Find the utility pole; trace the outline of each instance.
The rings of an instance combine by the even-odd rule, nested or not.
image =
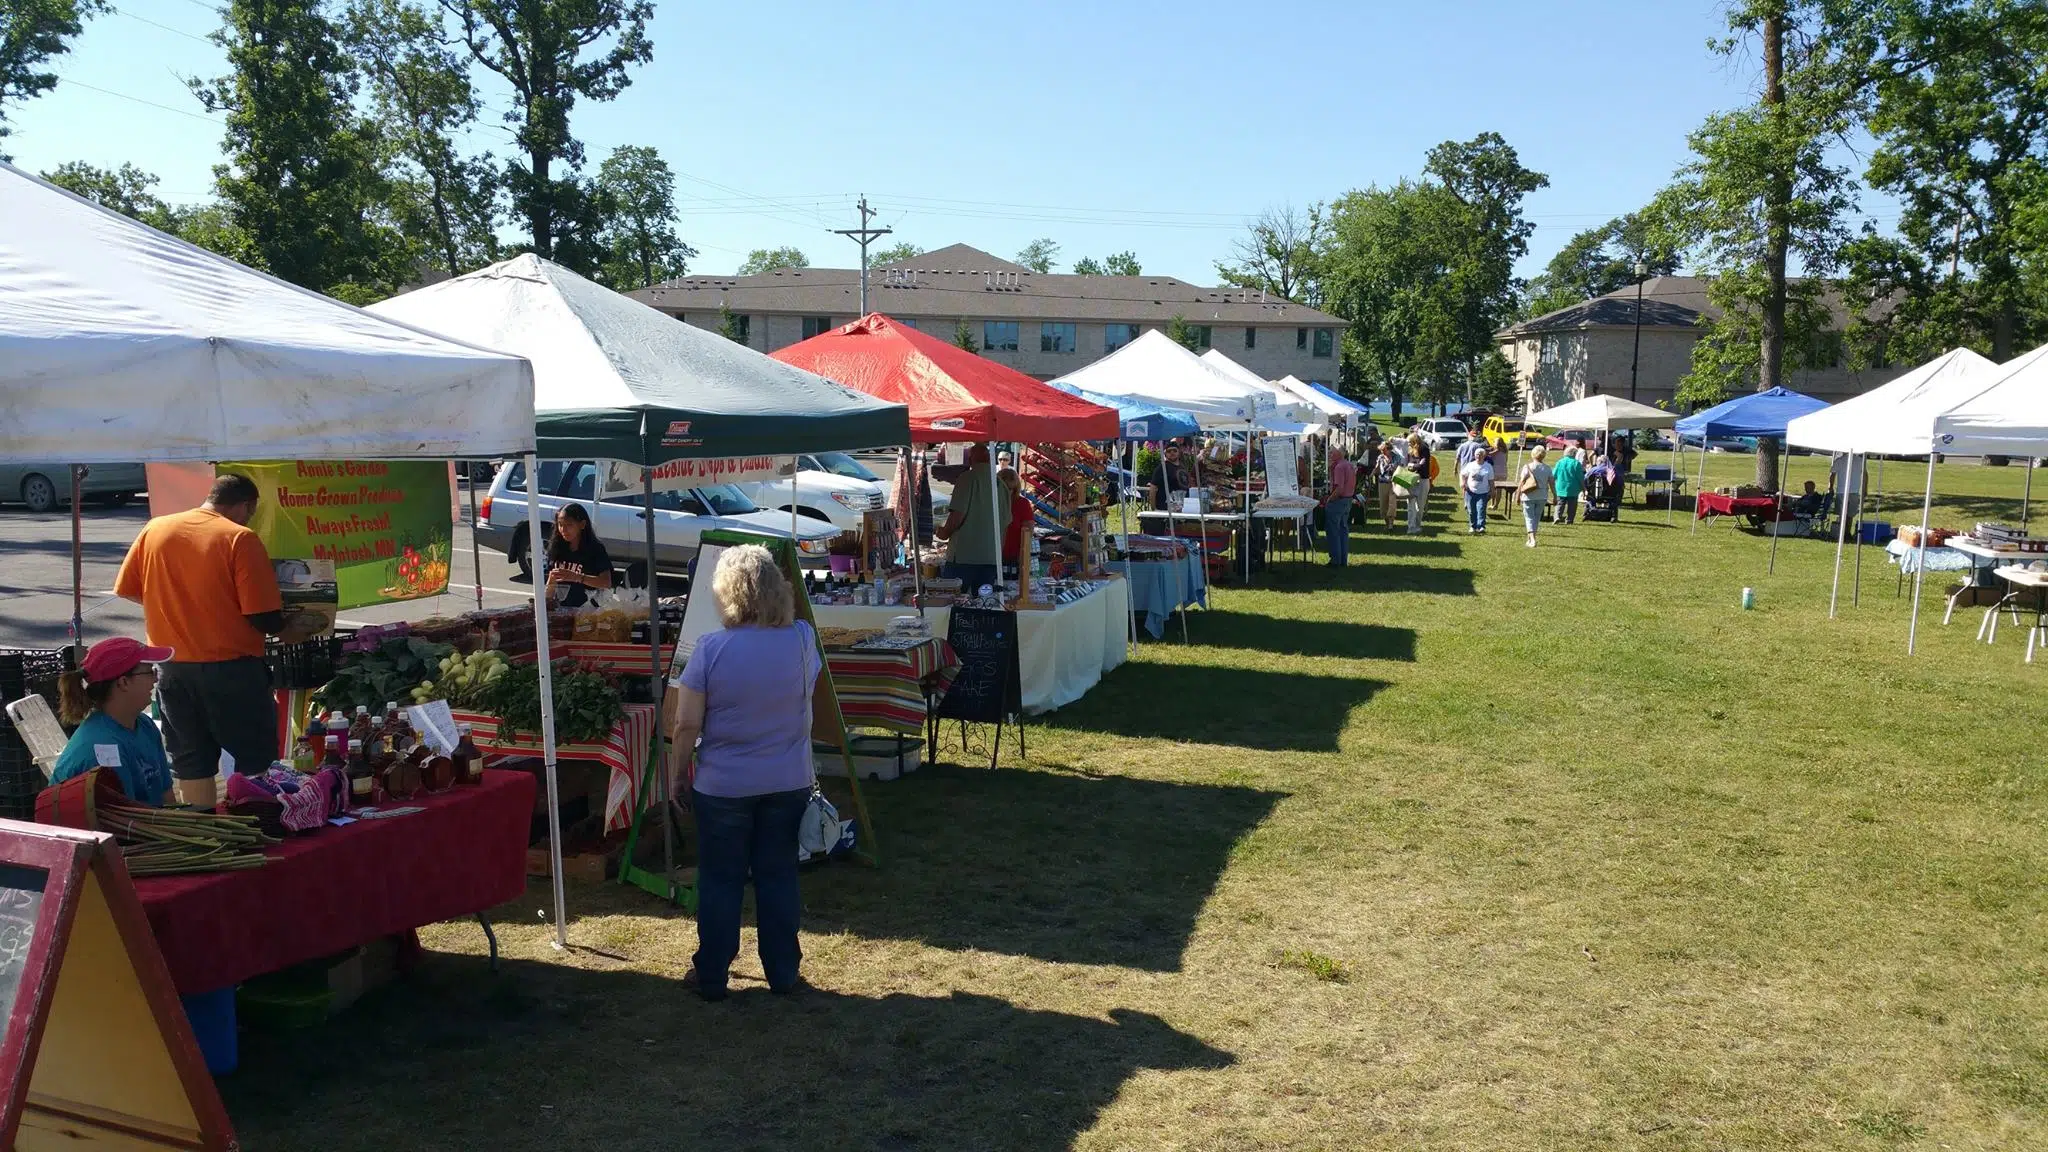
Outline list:
[[[868,226],[869,219],[876,214],[869,206],[863,193],[856,207],[861,217],[861,227],[856,229],[833,230],[839,234],[852,238],[859,244],[861,253],[860,276],[860,307],[863,317],[869,313],[868,294],[868,248],[873,241],[881,236],[891,233],[892,229],[886,227],[872,228]]]

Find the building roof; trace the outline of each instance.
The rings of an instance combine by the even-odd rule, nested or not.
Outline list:
[[[869,271],[869,310],[897,316],[1102,321],[1165,324],[1178,314],[1191,324],[1341,326],[1344,321],[1305,305],[1241,289],[1200,287],[1168,276],[1090,276],[1036,273],[961,243]],[[687,276],[628,293],[636,300],[670,313],[714,311],[724,306],[735,312],[849,316],[860,313],[858,269],[805,268],[779,270],[751,276]]]
[[[1500,339],[1596,328],[1632,328],[1637,322],[1635,285],[1631,285],[1604,295],[1503,328],[1495,336]],[[1722,310],[1708,300],[1709,277],[1661,276],[1648,279],[1643,284],[1641,322],[1643,326],[1694,326],[1704,318],[1719,318]],[[1837,288],[1829,287],[1822,296],[1830,315],[1828,330],[1842,331],[1851,320],[1846,302]]]

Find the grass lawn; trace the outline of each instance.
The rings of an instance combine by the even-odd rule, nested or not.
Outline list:
[[[792,1001],[767,994],[748,940],[730,1002],[705,1006],[681,988],[694,926],[634,891],[572,886],[571,954],[549,951],[544,885],[500,913],[506,971],[488,975],[474,924],[428,928],[425,969],[315,1032],[245,1037],[242,1071],[224,1086],[249,1149],[1348,1149],[2019,1149],[2048,1147],[2048,836],[2046,667],[2021,663],[2022,630],[1976,645],[1977,609],[1940,626],[1939,580],[1928,589],[1919,654],[1905,655],[1906,610],[1879,549],[1864,549],[1862,602],[1826,618],[1833,544],[1786,539],[1768,576],[1766,540],[1719,521],[1698,530],[1631,508],[1622,523],[1548,530],[1530,551],[1515,523],[1471,539],[1439,496],[1428,536],[1359,533],[1350,570],[1281,564],[1250,591],[1225,589],[1189,622],[1193,644],[1148,642],[1088,698],[1030,726],[1028,764],[935,768],[872,789],[889,867],[836,866],[806,875],[805,971],[819,991]],[[2023,469],[1943,467],[1936,523],[2015,517]],[[1709,484],[1747,479],[1750,458],[1714,456]],[[1920,470],[1894,463],[1884,482],[1917,502]],[[1822,474],[1822,459],[1794,458],[1793,478]]]

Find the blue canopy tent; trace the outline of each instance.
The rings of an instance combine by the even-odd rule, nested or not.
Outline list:
[[[1093,392],[1061,381],[1050,381],[1049,386],[1079,398],[1117,411],[1120,432],[1118,439],[1126,444],[1131,454],[1128,475],[1136,482],[1135,449],[1139,441],[1161,441],[1199,435],[1200,427],[1195,416],[1184,410],[1162,406],[1154,402]],[[1172,597],[1179,606],[1184,643],[1188,639],[1184,607],[1186,599],[1176,566]],[[1133,608],[1137,607],[1138,586],[1133,583],[1127,551],[1124,576],[1133,598]],[[1119,501],[1125,535],[1129,532],[1128,492]],[[1134,615],[1129,640],[1135,640],[1135,619]],[[1151,630],[1158,635],[1155,625]]]
[[[1361,404],[1337,393],[1333,390],[1313,381],[1305,381],[1308,387],[1353,412],[1360,415],[1368,415],[1370,410],[1369,406]]]
[[[1784,438],[1791,420],[1828,408],[1827,402],[1779,386],[1766,390],[1743,395],[1680,419],[1675,424],[1678,443],[1688,436],[1698,436],[1701,440],[1700,483],[1704,480],[1705,442],[1709,436],[1740,436]],[[1778,524],[1772,523],[1772,547],[1769,571],[1774,572]],[[1781,453],[1777,501],[1782,505],[1785,458]],[[1697,516],[1692,525],[1697,529]]]

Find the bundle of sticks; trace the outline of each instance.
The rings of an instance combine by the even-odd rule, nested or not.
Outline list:
[[[111,772],[97,768],[45,789],[37,798],[37,822],[100,831],[116,837],[131,876],[167,875],[255,868],[265,864],[264,846],[281,842],[262,831],[258,817],[226,815],[191,809],[160,809],[130,801]]]

